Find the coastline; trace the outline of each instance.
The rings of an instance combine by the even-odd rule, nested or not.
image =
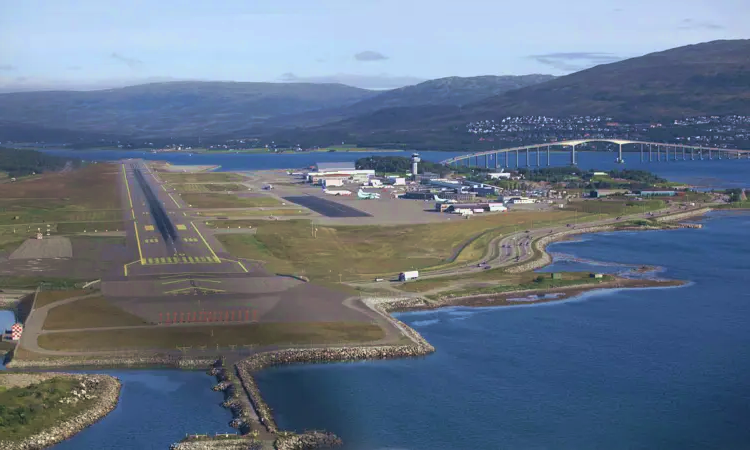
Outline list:
[[[391,315],[391,313],[421,311],[457,306],[478,307],[502,307],[555,302],[571,298],[589,291],[608,289],[668,287],[685,285],[685,280],[634,279],[618,277],[613,281],[548,289],[524,290],[450,298],[429,301],[419,297],[366,297],[361,299],[364,304],[382,316],[402,333],[410,342],[406,344],[319,347],[315,348],[291,348],[258,352],[234,364],[237,377],[225,376],[218,380],[226,397],[226,407],[231,409],[235,418],[232,423],[247,438],[254,422],[262,426],[268,434],[275,438],[276,448],[311,448],[341,444],[340,440],[333,434],[320,431],[314,431],[298,434],[280,430],[274,419],[272,408],[266,403],[253,375],[269,367],[290,364],[349,362],[365,360],[390,359],[427,356],[436,349],[415,330]],[[115,367],[138,368],[151,367],[216,370],[216,358],[193,358],[186,356],[155,355],[146,357],[142,356],[101,358],[95,359],[59,358],[50,360],[11,361],[8,367],[12,369],[35,368]],[[625,228],[614,225],[603,225],[584,228],[565,230],[542,237],[532,244],[534,255],[530,261],[509,267],[507,271],[513,273],[529,271],[551,264],[552,258],[545,248],[551,243],[569,239],[574,235],[621,230],[648,230],[642,227]],[[661,218],[660,222],[672,222],[703,215],[712,208],[702,208]],[[199,448],[221,448],[221,440],[201,441]],[[540,296],[535,299],[518,301],[517,296]],[[199,442],[185,443],[185,448],[196,448]],[[222,365],[222,372],[229,373]]]
[[[49,447],[71,437],[100,420],[117,407],[119,399],[121,384],[117,378],[107,375],[76,375],[64,373],[50,373],[48,378],[59,377],[66,377],[80,380],[84,394],[87,388],[94,391],[96,396],[94,402],[90,407],[57,425],[19,441],[0,441],[0,448],[8,450],[34,450]]]

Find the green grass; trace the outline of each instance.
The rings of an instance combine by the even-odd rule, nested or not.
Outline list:
[[[219,347],[251,345],[320,344],[353,343],[368,342],[380,339],[385,335],[383,331],[377,324],[361,322],[300,322],[296,323],[262,323],[238,325],[153,327],[145,329],[68,332],[41,335],[38,340],[40,347],[51,350],[74,350],[78,349],[99,350],[154,349],[171,349],[188,346],[196,348],[200,346]]]
[[[56,234],[69,234],[87,232],[92,232],[96,231],[100,232],[105,231],[122,231],[126,229],[123,221],[114,221],[110,222],[82,222],[60,223],[56,225]]]
[[[213,172],[191,173],[174,173],[160,172],[158,176],[165,182],[173,184],[200,183],[222,183],[243,181],[244,177],[240,174],[224,172]]]
[[[716,206],[717,209],[725,209],[729,210],[734,209],[746,209],[750,208],[750,200],[747,200],[743,202],[733,202],[728,204],[724,204]]]
[[[50,309],[43,326],[44,330],[59,330],[85,328],[93,328],[127,326],[148,325],[146,321],[139,317],[129,313],[116,306],[102,297],[100,296],[76,301]]]
[[[89,290],[73,289],[69,289],[65,290],[43,290],[38,293],[35,304],[35,309],[37,309],[55,302],[66,299],[90,294],[93,292]]]
[[[182,200],[193,208],[232,208],[255,207],[270,207],[281,206],[281,204],[276,198],[268,196],[262,196],[242,197],[232,194],[206,193],[190,193],[188,194],[181,194]]]
[[[119,210],[89,210],[85,211],[51,210],[29,208],[10,211],[0,212],[0,225],[32,224],[68,222],[85,222],[108,221],[119,221],[123,213]]]
[[[54,277],[34,276],[0,276],[0,288],[29,289],[34,289],[41,284],[45,286],[48,289],[54,290],[61,289],[70,289],[74,288],[76,284],[81,282],[83,280],[75,279]]]
[[[614,216],[618,216],[635,214],[657,210],[665,207],[664,200],[646,200],[638,201],[630,199],[607,198],[602,200],[594,199],[569,202],[562,210],[575,211],[580,213],[599,214]]]
[[[430,298],[459,297],[478,295],[496,294],[515,291],[530,290],[543,290],[566,287],[577,286],[586,286],[614,280],[614,276],[604,274],[603,278],[591,278],[588,272],[564,272],[562,279],[553,280],[549,273],[542,274],[538,273],[526,273],[533,279],[517,283],[510,283],[502,281],[493,286],[486,286],[478,287],[474,286],[466,287],[455,290],[446,291],[430,296]],[[538,280],[537,277],[543,277]]]
[[[224,211],[218,212],[204,211],[201,216],[222,217],[241,217],[276,216],[287,216],[291,215],[298,216],[305,216],[310,215],[309,210],[303,209],[265,209],[261,210]],[[228,219],[224,220],[220,219],[206,222],[206,225],[212,228],[227,228],[227,226],[234,228],[240,227],[245,228],[253,223],[253,220],[245,219]]]
[[[71,391],[80,381],[62,377],[56,377],[51,379],[24,387],[14,387],[0,390],[0,440],[19,441],[55,426],[79,413],[89,407],[95,400],[82,400],[75,404],[59,404],[59,400],[68,397]]]
[[[199,184],[194,183],[190,184],[180,184],[174,185],[175,189],[180,193],[198,193],[215,192],[238,191],[247,191],[246,187],[242,185],[233,183],[223,184]]]
[[[481,257],[486,249],[486,242],[479,242],[468,248],[465,243],[485,232],[499,233],[529,226],[532,220],[536,223],[556,222],[572,219],[573,213],[554,211],[550,212],[523,212],[475,217],[469,220],[459,219],[441,223],[389,226],[317,226],[316,237],[312,236],[311,223],[307,220],[263,221],[242,220],[242,225],[258,229],[254,235],[227,234],[216,236],[233,256],[265,261],[270,269],[279,272],[305,275],[315,280],[339,281],[339,272],[345,282],[371,278],[377,275],[389,276],[405,270],[420,269],[446,263],[459,250],[463,250],[456,259],[463,261],[469,258]],[[463,256],[466,250],[473,252],[468,256]]]

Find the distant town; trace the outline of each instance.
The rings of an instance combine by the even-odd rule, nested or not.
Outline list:
[[[716,147],[730,149],[750,149],[750,116],[735,115],[685,117],[661,122],[626,123],[607,116],[579,116],[561,117],[539,116],[510,116],[500,119],[489,119],[470,122],[459,132],[474,136],[474,146],[484,148],[504,148],[521,145],[547,143],[576,139],[596,139],[613,138]],[[396,149],[396,143],[386,147],[359,148],[354,142],[342,142],[335,145],[325,144],[307,146],[295,145],[281,145],[274,141],[265,141],[259,138],[246,137],[217,141],[206,138],[187,140],[174,139],[168,142],[149,140],[127,142],[102,140],[96,143],[79,144],[38,142],[31,144],[23,142],[23,146],[65,148],[143,149],[157,153],[166,152],[247,152],[253,153],[312,152],[330,152],[376,150],[409,150],[405,147]],[[7,141],[0,144],[7,147],[21,146],[13,142]]]

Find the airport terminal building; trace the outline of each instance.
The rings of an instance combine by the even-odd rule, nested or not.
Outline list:
[[[375,171],[370,169],[364,170],[357,170],[353,162],[320,162],[315,164],[316,170],[307,173],[307,181],[316,184],[323,184],[324,180],[333,179],[339,179],[345,182],[362,183],[368,182],[370,178],[375,175]]]

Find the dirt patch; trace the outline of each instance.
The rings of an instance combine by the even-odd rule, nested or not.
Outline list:
[[[9,256],[9,259],[33,259],[56,258],[71,258],[73,255],[73,247],[69,238],[59,237],[47,237],[43,239],[28,239],[17,249]]]

